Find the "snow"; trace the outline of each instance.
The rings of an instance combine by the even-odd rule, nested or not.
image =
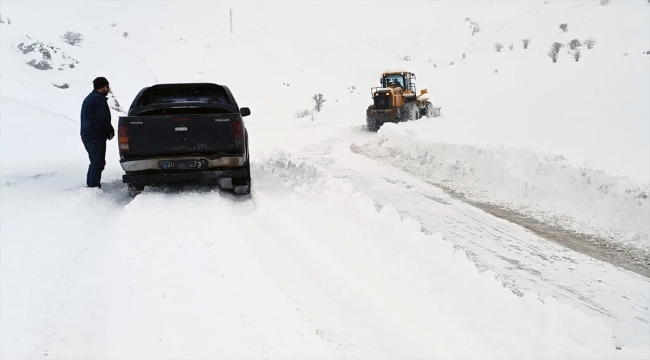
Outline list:
[[[517,358],[650,358],[650,279],[546,241],[509,222],[488,215],[444,193],[430,183],[443,184],[477,201],[503,206],[568,230],[599,236],[621,246],[650,251],[650,133],[649,76],[650,16],[646,2],[611,2],[606,8],[595,2],[417,2],[408,33],[391,25],[394,3],[291,2],[164,2],[152,10],[149,2],[130,2],[126,12],[122,2],[3,2],[0,29],[0,358]],[[204,81],[226,84],[252,115],[246,118],[252,157],[253,187],[251,197],[238,197],[206,187],[151,187],[133,200],[122,183],[116,142],[109,141],[102,190],[84,188],[87,156],[79,139],[79,107],[95,76],[106,76],[123,109],[141,89],[154,83]],[[371,88],[385,68],[405,68],[416,73],[418,89],[428,88],[433,104],[442,107],[442,117],[384,126],[374,135],[363,128]],[[24,64],[34,57],[15,51],[26,36],[57,47],[79,62],[73,69],[38,70]],[[576,63],[564,48],[556,65],[544,54],[552,42],[592,36],[599,42]],[[296,120],[295,111],[311,107],[311,93],[325,94],[324,111]],[[81,46],[66,45],[57,35],[71,29],[85,34]],[[471,37],[468,18],[478,21],[482,31]],[[228,10],[233,8],[235,34],[229,34]],[[518,44],[523,36],[533,39],[527,51]],[[507,46],[499,54],[492,49],[496,40]],[[565,34],[556,27],[564,21],[570,25]],[[122,113],[112,109],[114,125]]]

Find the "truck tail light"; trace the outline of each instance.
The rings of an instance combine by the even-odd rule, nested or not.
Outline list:
[[[243,150],[244,133],[243,129],[243,125],[242,121],[233,121],[232,124],[233,131],[234,145],[236,150],[241,151]]]
[[[128,129],[128,125],[122,125],[118,127],[118,140],[119,152],[121,155],[126,154],[128,154],[129,150],[129,142]]]

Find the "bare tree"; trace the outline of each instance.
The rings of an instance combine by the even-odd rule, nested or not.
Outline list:
[[[66,31],[61,37],[63,41],[71,45],[75,46],[79,44],[84,41],[82,34],[78,32],[70,31]]]
[[[494,44],[494,49],[498,52],[500,52],[503,47],[504,46],[500,43],[498,42]]]
[[[558,42],[554,42],[552,45],[552,49],[557,53],[559,53],[560,49],[565,46],[564,45],[564,44]]]
[[[529,38],[525,39],[522,39],[523,48],[526,49],[527,49],[529,44],[530,44],[531,39]]]
[[[513,42],[511,42],[509,46],[509,50],[513,50],[514,46]]]
[[[573,56],[576,62],[578,62],[581,57],[581,51],[578,49],[577,49],[573,52]]]
[[[322,108],[325,101],[326,101],[321,93],[317,93],[319,94],[314,94],[312,98],[314,100],[315,104],[315,105],[314,109],[318,112],[320,112]]]
[[[584,43],[587,47],[588,49],[592,49],[595,45],[596,43],[595,39],[591,38],[587,38]]]
[[[566,32],[568,29],[568,24],[564,23],[563,23],[559,25],[559,28],[564,32]]]

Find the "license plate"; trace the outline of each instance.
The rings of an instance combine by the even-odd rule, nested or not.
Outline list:
[[[161,161],[159,166],[163,169],[200,169],[205,167],[204,161]]]

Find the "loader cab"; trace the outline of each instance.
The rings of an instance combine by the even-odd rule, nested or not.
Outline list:
[[[415,93],[415,84],[412,82],[415,78],[415,74],[408,72],[393,72],[382,74],[381,83],[381,87],[388,88],[396,86],[402,88],[404,92],[409,93]]]

